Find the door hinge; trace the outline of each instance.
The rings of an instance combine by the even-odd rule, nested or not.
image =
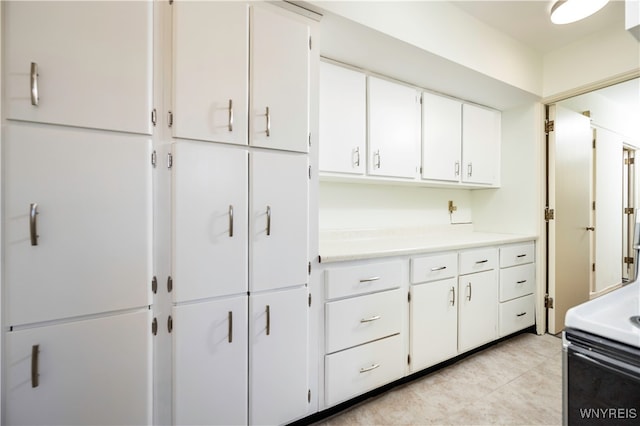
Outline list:
[[[157,112],[155,108],[154,108],[151,113],[151,121],[154,127],[156,126],[157,122]]]
[[[168,111],[168,118],[167,116],[168,123],[168,127],[171,128],[173,124],[173,115],[172,111]]]
[[[308,306],[311,307],[312,300],[312,296],[310,293],[308,296]]]
[[[157,162],[157,152],[154,150],[151,154],[151,161],[152,167],[154,167],[155,169]]]
[[[307,399],[309,404],[311,401],[311,390],[309,388],[307,395]]]
[[[171,293],[173,288],[173,283],[172,278],[170,275],[167,279],[167,290],[170,294]]]
[[[156,294],[157,292],[158,283],[157,278],[155,275],[152,279],[151,287],[153,294]]]
[[[555,213],[554,209],[551,209],[547,207],[545,209],[544,218],[545,216],[545,221],[548,222],[555,219]]]
[[[624,160],[624,164],[627,165],[633,165],[635,161],[634,162],[634,158],[628,158]]]
[[[173,155],[170,153],[168,153],[167,156],[167,168],[170,169],[172,168],[173,164]]]
[[[171,314],[168,318],[167,323],[167,328],[169,333],[171,333],[173,329],[173,320]]]
[[[623,262],[625,264],[634,264],[634,258],[632,257],[624,257]]]
[[[544,303],[544,307],[553,309],[554,307],[554,299],[547,294],[545,296]]]
[[[154,317],[152,321],[151,327],[152,335],[157,335],[158,327],[158,325],[157,318]]]
[[[624,214],[634,214],[634,208],[632,207],[628,207],[624,208]]]
[[[554,121],[552,120],[550,121],[546,121],[545,126],[545,133],[547,133],[547,134],[554,131]]]

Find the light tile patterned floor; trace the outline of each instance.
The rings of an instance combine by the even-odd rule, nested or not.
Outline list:
[[[550,335],[539,336],[527,333],[516,336],[415,381],[396,388],[322,421],[316,426],[369,425],[560,425],[562,412],[562,343],[560,338]]]

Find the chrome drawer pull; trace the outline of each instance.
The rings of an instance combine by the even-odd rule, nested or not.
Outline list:
[[[38,204],[36,203],[31,203],[30,206],[29,218],[30,228],[30,240],[32,246],[37,246],[38,244],[37,224]]]
[[[460,163],[461,162],[457,161],[455,163],[455,176],[459,176],[460,174]]]
[[[521,254],[516,256],[518,258],[522,258],[528,256],[525,254]]]
[[[518,283],[516,284],[522,284],[526,282],[528,280],[521,280],[516,282]]]
[[[450,302],[451,306],[455,306],[455,287],[452,286],[450,291],[452,294],[452,298]]]
[[[34,62],[31,62],[30,71],[30,78],[31,100],[31,104],[34,106],[39,106],[38,79],[38,64]]]
[[[360,369],[360,373],[364,373],[370,371],[371,371],[380,367],[380,364],[374,364],[368,367],[365,367]]]
[[[232,99],[229,99],[228,108],[228,131],[231,132],[233,131],[234,114],[233,113],[233,103]]]
[[[267,336],[270,335],[271,322],[270,317],[270,305],[266,305],[266,334]]]
[[[228,215],[229,217],[229,234],[228,232],[229,237],[233,237],[234,233],[234,212],[233,205],[229,205]]]
[[[467,287],[469,291],[468,293],[467,300],[470,301],[471,301],[472,295],[472,288],[471,283],[468,283]]]
[[[31,383],[33,389],[39,386],[39,345],[32,345],[31,368]]]
[[[233,339],[233,313],[234,312],[230,311],[228,313],[228,343],[232,343]]]
[[[376,277],[373,277],[362,279],[359,280],[360,283],[364,283],[376,281],[381,279],[380,278],[379,276],[374,276]]]
[[[431,268],[432,273],[433,272],[443,270],[447,268],[446,266],[442,266],[438,267],[435,267]]]
[[[267,220],[266,235],[269,236],[271,235],[271,207],[269,206],[267,206],[266,210]]]
[[[381,165],[381,158],[379,150],[377,150],[374,154],[374,168],[380,169]]]
[[[484,259],[484,260],[477,261],[474,263],[479,264],[483,264],[488,262],[488,259]]]
[[[380,319],[381,317],[380,315],[376,315],[368,318],[364,318],[359,321],[362,323],[372,322]]]
[[[521,317],[527,314],[525,313],[527,312],[523,312],[515,315],[518,317]]]
[[[270,109],[267,105],[266,110],[266,136],[269,137],[270,137],[271,125],[271,118],[270,113]]]
[[[352,162],[352,166],[355,167],[359,167],[360,165],[360,152],[359,147],[355,147],[353,151],[354,158]]]

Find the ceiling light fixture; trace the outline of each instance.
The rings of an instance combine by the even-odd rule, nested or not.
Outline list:
[[[560,0],[555,2],[551,10],[551,21],[555,24],[566,24],[575,22],[585,18],[595,13],[601,9],[607,4],[609,0]]]

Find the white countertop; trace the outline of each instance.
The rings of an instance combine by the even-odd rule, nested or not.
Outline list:
[[[537,235],[475,232],[470,225],[448,227],[420,228],[383,229],[369,230],[340,230],[320,231],[320,263],[325,263],[405,255],[463,249],[484,246],[537,240]]]

